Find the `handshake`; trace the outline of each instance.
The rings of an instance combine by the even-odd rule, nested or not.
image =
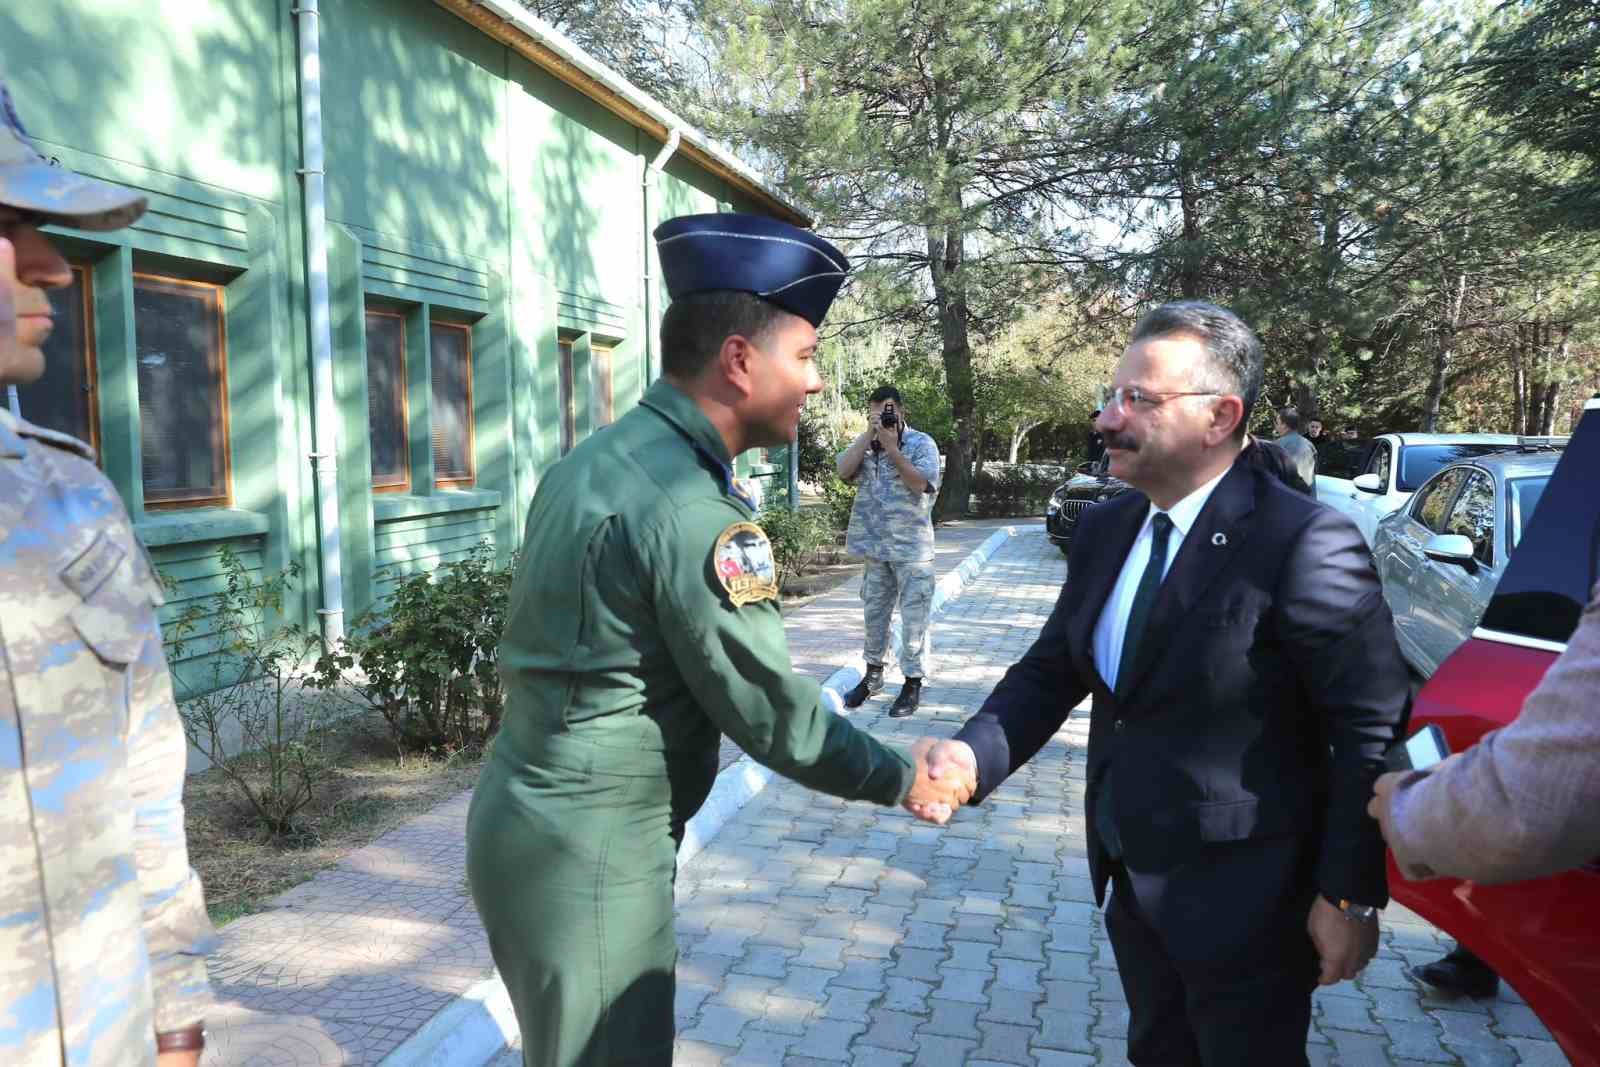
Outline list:
[[[913,744],[910,751],[915,764],[916,779],[903,804],[904,808],[921,820],[943,826],[958,808],[969,800],[976,789],[977,764],[973,749],[963,741],[925,738]]]

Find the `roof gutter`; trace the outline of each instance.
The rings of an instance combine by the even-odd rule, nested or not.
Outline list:
[[[579,46],[512,0],[434,0],[437,5],[449,11],[659,141],[666,142],[676,130],[681,139],[680,154],[759,202],[774,215],[793,224],[810,227],[812,219],[770,186],[758,172],[618,74],[583,51]]]
[[[670,131],[666,142],[644,171],[641,182],[641,195],[643,211],[643,266],[642,281],[645,322],[644,332],[646,385],[654,382],[659,376],[659,356],[656,350],[655,337],[657,333],[656,304],[656,276],[659,270],[658,254],[653,236],[656,225],[657,205],[655,191],[658,177],[681,143],[681,129],[675,126]]]

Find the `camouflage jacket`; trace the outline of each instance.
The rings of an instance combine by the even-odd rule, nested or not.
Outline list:
[[[857,490],[848,525],[846,551],[878,561],[925,562],[934,559],[934,536],[931,514],[939,479],[939,452],[932,437],[907,426],[900,445],[902,453],[929,484],[924,491],[914,492],[907,488],[893,460],[884,452],[867,451],[854,481]]]
[[[181,798],[187,752],[156,620],[161,588],[117,495],[81,442],[28,425],[0,409],[0,1062],[9,1067],[144,1067],[156,1063],[154,1033],[197,1024],[210,1003],[204,956],[215,941],[198,880],[188,865]]]

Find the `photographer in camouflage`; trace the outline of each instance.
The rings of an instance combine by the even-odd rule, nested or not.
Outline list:
[[[939,476],[939,453],[931,436],[908,427],[900,394],[893,385],[883,385],[870,394],[868,429],[836,457],[839,477],[858,486],[847,530],[846,551],[866,557],[862,586],[865,623],[865,677],[843,699],[847,707],[856,707],[883,688],[883,665],[894,607],[898,601],[902,623],[901,667],[906,681],[888,713],[892,718],[913,715],[920,704],[928,621],[935,586],[933,529],[931,511]]]
[[[198,882],[187,861],[182,802],[186,749],[155,615],[162,591],[119,498],[82,441],[31,425],[0,406],[0,1044],[0,1062],[10,1067],[197,1067],[203,1043],[202,1015],[210,1001],[204,956],[214,939]],[[51,166],[35,151],[0,83],[0,388],[32,383],[41,376],[53,320],[48,291],[70,284],[71,271],[41,226],[109,232],[132,224],[147,206],[137,193]]]

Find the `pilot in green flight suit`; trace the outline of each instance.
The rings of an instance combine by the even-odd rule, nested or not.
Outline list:
[[[812,362],[817,329],[849,266],[837,248],[808,232],[758,215],[715,214],[672,219],[654,231],[672,304],[662,320],[663,379],[650,387],[639,406],[581,444],[544,477],[532,505],[500,654],[507,709],[474,797],[467,827],[470,887],[521,1026],[525,1065],[556,1066],[672,1063],[675,947],[672,906],[677,844],[716,777],[720,734],[726,734],[760,762],[813,789],[886,805],[925,801],[960,804],[974,786],[970,780],[929,779],[920,754],[887,747],[824,708],[817,683],[791,671],[770,545],[731,476],[732,457],[745,449],[792,440],[806,396],[823,388]]]

